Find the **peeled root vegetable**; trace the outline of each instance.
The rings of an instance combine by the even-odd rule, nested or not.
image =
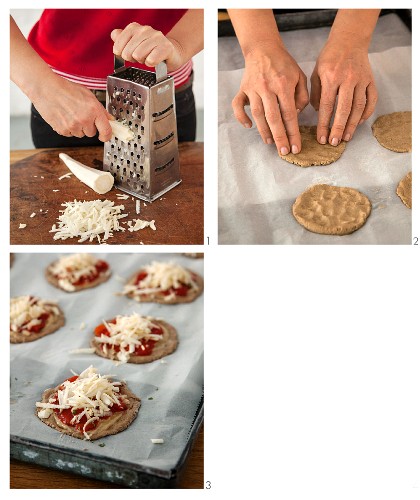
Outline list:
[[[82,182],[99,194],[105,194],[112,189],[114,182],[114,177],[108,172],[104,172],[87,166],[73,159],[66,154],[60,152],[59,157],[76,177]]]
[[[127,143],[132,140],[134,139],[134,134],[130,128],[122,123],[115,120],[109,120],[112,130],[112,132],[115,137],[123,142]]]

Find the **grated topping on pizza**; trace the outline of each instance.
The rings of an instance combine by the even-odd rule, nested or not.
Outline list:
[[[157,341],[162,339],[162,334],[152,333],[153,329],[159,326],[152,322],[153,318],[142,316],[134,312],[131,316],[117,316],[114,323],[103,322],[109,334],[109,336],[103,334],[99,337],[95,337],[95,341],[104,344],[110,344],[113,346],[119,346],[119,350],[116,354],[117,359],[121,362],[126,363],[129,359],[130,355],[134,353],[137,348],[142,345],[142,340],[152,340]]]
[[[77,282],[82,278],[92,276],[98,274],[96,267],[98,260],[92,254],[75,254],[71,255],[65,256],[50,265],[51,272],[57,277],[59,286],[68,291],[73,291],[77,288],[73,284]],[[109,274],[108,269],[105,273]]]
[[[56,302],[43,300],[32,296],[19,296],[17,297],[11,298],[10,307],[10,327],[13,332],[20,332],[26,335],[30,335],[31,333],[30,329],[42,323],[40,317],[45,314],[51,314],[59,315],[60,313]]]
[[[148,275],[136,285],[126,285],[123,291],[123,294],[133,293],[135,295],[143,295],[166,291],[179,288],[184,285],[190,286],[192,290],[197,290],[198,286],[193,278],[193,274],[188,270],[173,262],[159,262],[155,261],[141,269]],[[168,295],[166,299],[172,298],[172,295]]]
[[[70,409],[75,414],[71,422],[73,424],[79,422],[85,414],[87,419],[83,427],[83,433],[88,440],[90,437],[86,431],[87,426],[94,421],[102,417],[106,417],[112,415],[111,408],[114,404],[119,405],[121,401],[128,399],[123,395],[119,395],[119,387],[122,382],[111,382],[112,375],[107,375],[101,376],[92,365],[78,375],[75,381],[66,380],[59,388],[57,392],[50,397],[48,403],[36,402],[36,407],[41,408],[37,415],[42,419],[47,418],[52,414],[54,409]]]

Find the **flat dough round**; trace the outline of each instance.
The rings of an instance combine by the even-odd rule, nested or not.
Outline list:
[[[50,315],[47,320],[45,326],[41,331],[32,333],[29,335],[25,335],[21,332],[14,332],[10,329],[10,343],[22,343],[31,342],[50,334],[53,333],[60,328],[65,325],[65,319],[64,314],[57,304],[53,304],[59,311],[58,315],[54,314],[54,313]]]
[[[355,189],[344,187],[339,187],[322,184],[312,186],[300,195],[297,198],[293,206],[293,215],[299,223],[308,230],[319,234],[336,235],[343,235],[352,233],[364,225],[371,211],[371,203],[367,197]]]
[[[135,300],[139,302],[151,302],[165,304],[169,304],[188,303],[194,301],[202,293],[204,286],[204,282],[202,277],[196,273],[188,269],[189,272],[193,274],[197,277],[197,281],[198,289],[189,291],[186,296],[175,296],[169,300],[165,300],[165,296],[160,293],[151,293],[147,295],[141,295],[143,296],[136,295],[132,292],[127,293],[126,296]],[[135,282],[138,275],[143,269],[139,269],[135,274],[133,274],[127,283],[127,285],[133,285]]]
[[[110,269],[102,273],[100,273],[97,279],[87,283],[81,285],[75,286],[75,290],[67,290],[59,285],[59,281],[56,275],[52,273],[51,269],[55,262],[53,262],[46,268],[45,272],[45,276],[48,282],[55,287],[68,293],[73,293],[81,290],[95,287],[102,283],[107,281],[110,277],[112,273]]]
[[[412,115],[411,111],[406,111],[404,112],[396,112],[378,117],[372,126],[373,135],[383,147],[395,152],[411,152],[412,148]]]
[[[125,383],[122,383],[120,387],[120,394],[126,395],[129,402],[127,410],[119,412],[115,412],[113,415],[99,423],[97,427],[88,433],[91,441],[110,435],[116,434],[123,431],[131,424],[136,417],[141,404],[141,400],[134,393],[130,391]],[[80,439],[85,439],[84,434],[73,427],[65,424],[58,419],[53,412],[48,418],[40,420],[47,425],[64,434]],[[61,384],[53,389],[49,389],[45,390],[42,396],[42,402],[46,403],[53,394],[57,391]],[[36,408],[35,413],[39,419],[37,413],[40,409]]]
[[[346,147],[346,143],[343,141],[337,146],[332,146],[328,143],[324,145],[319,144],[316,135],[317,126],[299,126],[302,142],[302,148],[300,153],[296,155],[292,153],[280,157],[290,163],[303,167],[326,165],[330,164],[336,161],[340,158]]]
[[[412,209],[412,172],[409,172],[399,183],[396,192],[398,196],[399,196],[401,200],[408,208]]]
[[[162,320],[153,319],[153,322],[160,326],[164,332],[161,340],[157,341],[151,354],[147,356],[142,356],[130,355],[128,363],[142,364],[154,361],[170,354],[175,351],[178,345],[178,338],[176,329],[171,325]],[[91,347],[95,348],[95,353],[99,356],[113,360],[118,360],[116,353],[109,349],[106,355],[102,349],[102,344],[95,341],[94,337],[91,342]]]

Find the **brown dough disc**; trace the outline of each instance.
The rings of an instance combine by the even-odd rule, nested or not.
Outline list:
[[[346,143],[343,141],[337,146],[332,146],[329,144],[322,145],[318,143],[316,134],[317,126],[299,126],[302,142],[302,148],[300,153],[295,155],[291,153],[280,157],[290,163],[303,167],[326,165],[330,164],[336,161],[340,158],[346,147]]]
[[[396,112],[378,117],[372,126],[373,135],[383,147],[395,152],[411,152],[412,148],[412,127],[411,123],[412,119],[412,115],[411,111],[407,111],[403,112]]]
[[[153,319],[152,321],[158,325],[161,326],[164,332],[161,340],[157,341],[154,346],[152,354],[145,356],[130,355],[128,363],[142,364],[154,361],[170,354],[176,350],[178,343],[178,338],[176,329],[171,325],[162,320]],[[95,341],[95,336],[91,342],[91,347],[95,348],[95,353],[99,356],[113,360],[118,360],[115,352],[109,349],[106,355],[102,349],[102,344]]]
[[[398,196],[399,196],[401,200],[408,208],[412,209],[412,172],[409,172],[399,183],[396,192]]]
[[[46,268],[45,275],[48,282],[55,287],[68,293],[73,293],[81,290],[95,287],[102,283],[107,281],[110,277],[112,273],[109,268],[106,272],[100,273],[97,279],[87,283],[81,285],[75,286],[75,290],[71,291],[67,290],[63,288],[59,285],[58,278],[52,273],[51,269],[55,262],[54,262]]]
[[[120,386],[120,394],[126,395],[129,401],[127,410],[119,412],[115,412],[112,416],[100,422],[94,430],[88,432],[91,441],[121,432],[127,428],[133,421],[136,417],[141,404],[141,400],[134,393],[130,391],[125,383]],[[81,439],[85,439],[84,434],[73,427],[65,424],[57,418],[54,411],[47,419],[39,419],[47,425],[64,434]],[[42,402],[48,402],[49,398],[57,391],[61,384],[53,389],[46,389],[42,396]],[[38,415],[39,408],[36,408],[35,414]]]
[[[203,278],[196,273],[188,269],[189,272],[194,274],[197,278],[196,282],[198,289],[196,290],[190,289],[186,296],[175,296],[169,300],[165,300],[165,296],[159,293],[153,293],[146,295],[136,296],[131,292],[125,295],[139,302],[152,302],[164,304],[169,304],[188,303],[194,301],[202,293],[204,286]],[[140,269],[134,274],[131,277],[127,283],[127,285],[133,285],[138,275],[144,269]]]
[[[344,187],[339,187],[322,184],[312,186],[300,195],[297,198],[293,206],[293,215],[300,224],[311,232],[330,235],[343,235],[352,233],[364,225],[371,211],[371,203],[367,197],[355,189]]]
[[[59,307],[58,305],[54,304],[52,305],[59,310],[59,314],[57,315],[53,313],[47,320],[45,327],[41,331],[32,333],[29,336],[25,335],[21,332],[14,332],[10,329],[10,343],[24,343],[34,341],[45,336],[54,332],[60,328],[65,325],[65,319],[63,311]]]
[[[195,252],[197,253],[183,253],[184,256],[191,258],[199,259],[200,258],[204,258],[204,253],[199,253]]]

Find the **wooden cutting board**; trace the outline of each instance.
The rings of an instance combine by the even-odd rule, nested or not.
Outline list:
[[[142,219],[148,221],[155,220],[156,232],[148,228],[134,232],[115,232],[113,236],[106,241],[107,244],[125,244],[138,245],[142,244],[201,245],[204,241],[204,178],[203,143],[190,142],[179,144],[180,164],[182,183],[152,203],[141,201],[141,213],[136,215],[136,199],[119,200],[115,194],[123,192],[115,188],[104,195],[99,195],[82,183],[73,175],[69,178],[58,180],[60,176],[70,172],[58,156],[61,151],[86,165],[96,168],[102,168],[103,147],[89,147],[69,149],[65,148],[49,149],[38,152],[34,149],[34,154],[13,164],[10,170],[10,243],[14,245],[44,245],[61,244],[68,245],[77,244],[77,238],[62,240],[53,240],[54,233],[49,232],[63,209],[62,203],[70,201],[91,201],[97,199],[114,201],[116,205],[124,205],[128,217],[122,220]],[[19,229],[19,224],[26,224],[25,229]],[[91,243],[87,241],[82,244],[98,244],[97,241]],[[32,213],[37,214],[31,218]]]

